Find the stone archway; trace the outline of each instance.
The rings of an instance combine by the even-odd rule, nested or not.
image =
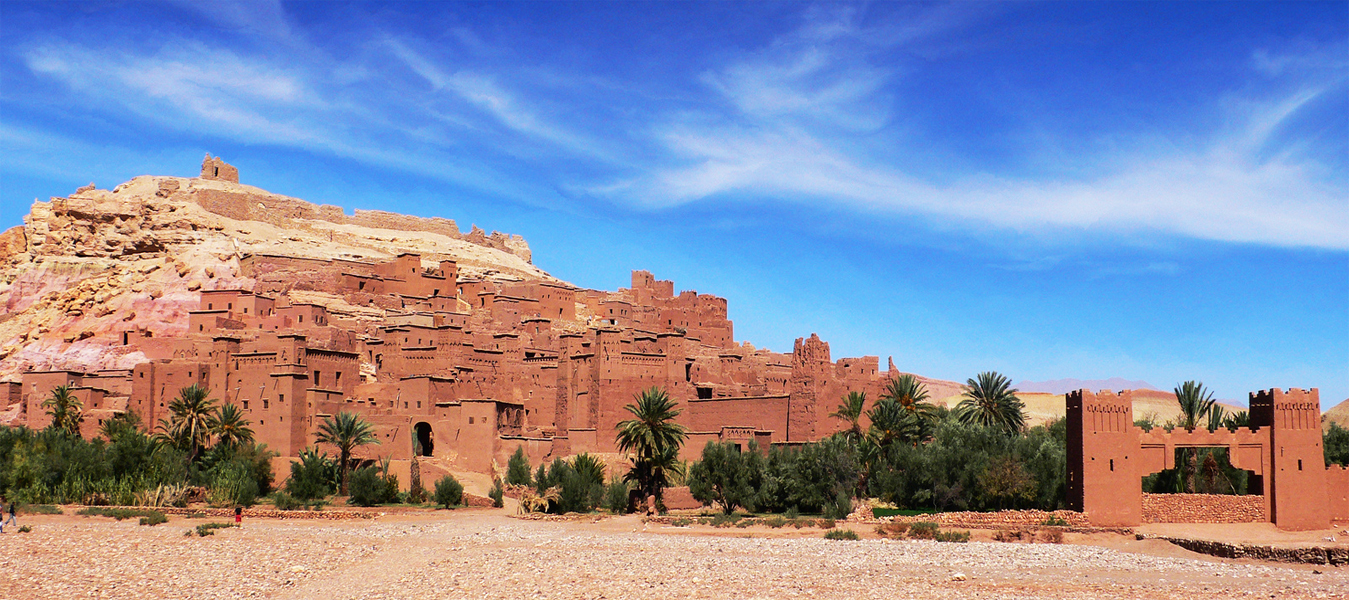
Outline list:
[[[429,423],[423,422],[417,422],[414,427],[414,431],[416,443],[414,450],[418,456],[422,456],[429,457],[433,456],[434,444],[434,437],[432,428]]]

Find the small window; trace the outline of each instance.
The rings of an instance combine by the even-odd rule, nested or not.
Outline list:
[[[265,410],[269,408],[269,400],[264,398],[263,403],[263,409]]]
[[[1303,470],[1303,466],[1302,463],[1303,463],[1302,459],[1299,459],[1298,462],[1298,470],[1301,471]]]
[[[285,399],[284,394],[279,394],[279,402],[284,403]]]
[[[1114,472],[1114,460],[1112,459],[1110,459],[1110,471]]]
[[[468,420],[469,425],[474,424],[474,417],[470,416]]]

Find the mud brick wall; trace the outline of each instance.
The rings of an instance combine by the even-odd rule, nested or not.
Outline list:
[[[1264,508],[1264,497],[1257,495],[1236,496],[1197,494],[1143,494],[1142,503],[1142,514],[1144,523],[1238,523],[1267,521]]]

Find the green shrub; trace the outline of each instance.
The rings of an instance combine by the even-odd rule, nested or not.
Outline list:
[[[161,512],[152,512],[145,516],[142,516],[139,520],[139,525],[144,526],[153,526],[167,522],[168,520],[167,516]]]
[[[286,491],[298,499],[304,501],[327,497],[337,491],[337,464],[325,454],[319,454],[315,448],[300,452],[299,461],[292,461],[290,468],[290,477],[286,484]]]
[[[506,483],[510,485],[515,485],[528,486],[533,482],[530,473],[530,464],[529,460],[521,446],[517,446],[517,450],[513,453],[508,462],[506,478]]]
[[[435,502],[443,508],[447,509],[462,502],[463,496],[463,486],[451,475],[447,475],[435,483]]]
[[[719,505],[724,513],[730,514],[738,507],[755,506],[751,499],[754,494],[746,472],[745,461],[740,452],[733,444],[708,441],[702,452],[702,460],[693,464],[689,469],[686,479],[691,495],[705,506]]]
[[[1066,520],[1055,515],[1051,515],[1041,524],[1046,527],[1067,527],[1071,524]]]
[[[933,538],[935,541],[944,542],[965,543],[969,541],[970,537],[970,533],[967,531],[953,531],[947,532],[937,531]]]
[[[78,516],[95,516],[110,517],[119,521],[127,519],[140,517],[145,518],[164,518],[163,512],[146,509],[91,507],[87,507],[76,512]]]
[[[852,513],[852,503],[850,495],[847,491],[840,490],[832,502],[825,505],[823,513],[825,517],[835,519],[845,519]]]
[[[351,473],[348,488],[350,496],[349,500],[354,505],[367,507],[396,501],[397,497],[396,487],[391,487],[389,480],[381,476],[378,469],[373,466],[355,470]]]
[[[824,529],[830,529],[834,527],[836,523],[835,519],[827,518],[822,518],[814,521],[815,526]]]
[[[727,514],[723,513],[712,516],[707,523],[714,527],[729,527],[735,524],[743,518],[743,515],[737,513]]]
[[[929,540],[935,538],[939,530],[938,524],[933,522],[915,522],[909,526],[908,535],[909,539],[925,539]]]
[[[274,506],[277,510],[288,511],[300,509],[302,505],[302,501],[290,494],[284,491],[278,491],[273,494],[273,502]]]
[[[494,479],[493,485],[489,490],[488,496],[492,500],[494,508],[500,508],[504,506],[504,490],[501,481],[498,479]]]
[[[796,506],[792,506],[785,511],[784,515],[786,519],[794,521],[800,517],[800,512]]]
[[[788,520],[780,516],[775,516],[764,519],[761,523],[771,528],[781,528],[788,524]]]
[[[1323,447],[1326,466],[1337,464],[1349,466],[1349,430],[1332,421],[1328,425],[1323,434]]]
[[[624,514],[628,511],[630,503],[630,491],[629,484],[616,476],[605,488],[603,505],[605,509],[614,514]]]
[[[236,527],[235,523],[219,522],[199,524],[195,529],[196,532],[199,537],[205,537],[209,535],[214,535],[216,529]]]
[[[260,491],[260,486],[248,464],[235,461],[229,461],[218,465],[210,471],[212,476],[207,497],[207,503],[214,507],[253,506]]]
[[[677,527],[685,527],[689,526],[695,522],[691,518],[676,518],[671,521],[671,525]]]
[[[31,526],[25,524],[25,525],[21,526],[18,531],[21,533],[28,533],[32,531],[32,530]]]
[[[854,541],[859,539],[857,533],[849,529],[831,529],[824,534],[824,539],[835,540],[850,540]]]

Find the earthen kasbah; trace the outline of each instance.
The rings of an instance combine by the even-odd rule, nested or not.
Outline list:
[[[39,428],[49,424],[41,403],[57,385],[69,385],[85,407],[84,435],[95,436],[101,422],[124,410],[135,413],[148,428],[160,421],[183,386],[207,386],[213,399],[241,407],[260,441],[279,454],[278,469],[315,441],[315,430],[325,417],[352,410],[375,425],[379,443],[362,449],[364,458],[390,458],[395,470],[407,473],[414,455],[422,465],[489,473],[522,446],[534,463],[584,452],[615,453],[614,429],[639,391],[656,385],[669,393],[684,409],[679,419],[692,433],[683,455],[695,455],[708,440],[761,444],[812,442],[839,430],[842,422],[828,416],[848,391],[864,391],[874,400],[895,366],[881,372],[878,356],[833,359],[828,344],[814,335],[797,339],[790,354],[735,343],[726,299],[676,288],[645,271],[633,271],[631,287],[613,292],[577,288],[536,269],[523,238],[473,229],[464,235],[451,220],[321,206],[240,184],[237,169],[208,154],[198,178],[140,176],[107,191],[86,185],[68,197],[35,202],[24,224],[0,235],[0,406],[10,406],[7,422]],[[937,398],[958,393],[953,382],[925,380]]]

